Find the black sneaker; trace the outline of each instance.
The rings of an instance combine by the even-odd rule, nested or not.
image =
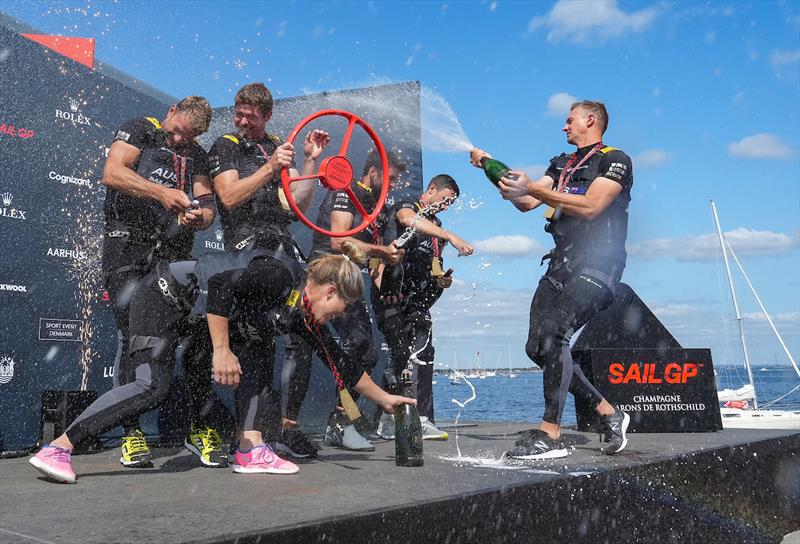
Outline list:
[[[297,427],[290,427],[282,429],[275,443],[275,449],[296,458],[312,459],[317,457],[317,449],[304,433]]]
[[[565,457],[569,455],[569,451],[561,441],[552,439],[543,431],[537,429],[524,432],[522,437],[515,442],[515,447],[506,453],[508,457],[516,459],[525,460],[548,459]]]
[[[623,450],[627,444],[626,432],[630,422],[630,416],[617,408],[615,413],[601,418],[602,424],[606,427],[605,440],[608,444],[600,448],[602,453],[608,455],[613,455]]]

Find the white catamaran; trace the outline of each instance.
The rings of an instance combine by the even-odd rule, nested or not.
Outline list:
[[[787,410],[767,409],[773,404],[800,388],[800,383],[785,395],[768,403],[760,408],[758,402],[744,332],[743,321],[740,313],[728,258],[728,253],[733,258],[778,340],[800,379],[800,370],[777,330],[736,255],[722,232],[715,204],[712,199],[710,203],[721,248],[734,308],[739,328],[740,337],[749,383],[735,390],[729,389],[718,391],[718,400],[725,403],[721,410],[723,428],[782,429],[800,430],[800,410]],[[752,407],[748,403],[752,399]]]

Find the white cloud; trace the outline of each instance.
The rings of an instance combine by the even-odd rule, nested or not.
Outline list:
[[[482,240],[475,241],[472,245],[482,254],[502,256],[521,257],[541,253],[544,248],[535,240],[523,235],[508,235],[504,236],[497,236]]]
[[[570,111],[570,107],[573,103],[577,102],[577,98],[565,92],[559,92],[549,97],[547,104],[547,115],[554,117],[562,117],[567,115]]]
[[[699,312],[699,308],[695,305],[680,303],[666,303],[651,308],[654,314],[661,320],[687,317],[697,315]]]
[[[548,29],[547,41],[557,42],[565,39],[576,43],[599,44],[607,39],[621,36],[629,31],[640,32],[644,30],[655,20],[657,13],[656,8],[648,8],[634,12],[626,13],[619,9],[616,0],[573,1],[559,0],[547,15],[532,18],[528,25],[531,32],[543,27]]]
[[[800,50],[787,51],[781,50],[773,50],[770,54],[770,63],[775,67],[776,67],[800,63]]]
[[[738,142],[732,142],[728,147],[729,154],[733,156],[751,159],[785,159],[790,158],[793,154],[793,150],[776,135],[767,133],[759,133],[744,138]]]
[[[631,256],[649,260],[663,258],[674,258],[680,261],[696,261],[713,260],[721,257],[718,238],[715,234],[709,234],[672,238],[654,239],[630,244],[627,249]],[[738,257],[774,255],[786,253],[795,250],[800,244],[800,230],[791,235],[769,231],[759,231],[740,227],[724,234]]]
[[[770,316],[774,322],[788,322],[795,323],[800,322],[800,312],[788,312],[790,313],[771,314]],[[756,321],[761,321],[766,322],[766,315],[761,312],[751,312],[742,314],[742,317],[747,320]]]
[[[634,167],[639,168],[647,168],[660,166],[671,160],[671,155],[664,149],[655,148],[642,151],[633,158]]]

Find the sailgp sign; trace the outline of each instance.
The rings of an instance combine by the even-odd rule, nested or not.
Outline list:
[[[631,430],[642,432],[690,432],[718,430],[722,428],[710,350],[706,349],[641,349],[593,349],[576,351],[574,355],[594,384],[607,399],[631,416]],[[578,424],[583,426],[580,412]]]

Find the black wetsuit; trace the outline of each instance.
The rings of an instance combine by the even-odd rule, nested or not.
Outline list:
[[[111,390],[96,400],[71,424],[65,433],[75,446],[90,436],[96,436],[126,420],[158,406],[166,398],[175,362],[175,349],[180,338],[188,334],[200,334],[201,327],[206,327],[205,312],[229,318],[231,326],[242,322],[255,329],[265,328],[268,334],[293,332],[321,352],[323,361],[336,366],[345,387],[353,387],[363,375],[360,366],[343,354],[330,334],[323,328],[318,339],[311,330],[293,291],[301,292],[304,276],[301,264],[285,254],[252,248],[236,254],[213,254],[204,256],[198,261],[184,261],[161,266],[145,277],[131,304],[131,359],[136,375],[135,381]],[[263,385],[257,369],[246,367],[250,358],[239,357],[243,372],[237,392],[237,411],[240,431],[258,430],[262,432],[274,431],[279,420],[280,406],[271,390],[271,384]]]
[[[104,207],[105,221],[102,262],[105,285],[112,303],[112,310],[117,327],[119,344],[114,369],[114,387],[128,383],[135,379],[135,368],[129,364],[129,316],[130,302],[138,284],[158,260],[176,261],[190,259],[195,231],[179,225],[176,214],[164,208],[160,202],[127,194],[107,186]],[[208,176],[209,168],[206,152],[195,141],[177,150],[168,149],[159,121],[152,117],[131,119],[122,124],[115,133],[114,141],[123,141],[141,150],[139,158],[132,168],[138,174],[149,181],[190,194],[196,176]],[[127,431],[136,426],[135,421],[126,422]]]
[[[553,188],[558,190],[559,180],[563,180],[562,192],[583,195],[598,176],[620,183],[622,191],[596,219],[588,220],[562,213],[549,218],[545,230],[554,237],[555,247],[544,257],[550,260],[546,274],[541,278],[531,303],[529,336],[526,345],[526,354],[544,370],[545,422],[559,424],[568,391],[596,406],[603,398],[573,362],[570,350],[570,340],[573,333],[585,324],[597,313],[611,304],[615,287],[620,280],[626,262],[625,241],[627,236],[628,208],[633,180],[631,159],[621,151],[598,144],[578,149],[574,155],[563,154],[552,159],[546,174],[554,180]],[[567,173],[561,176],[568,165]]]
[[[348,305],[345,313],[330,320],[331,325],[339,336],[341,348],[352,358],[361,362],[362,368],[369,375],[377,363],[378,357],[375,350],[372,329],[372,321],[364,296],[360,299]],[[286,357],[282,379],[283,389],[286,396],[284,400],[286,416],[289,420],[297,421],[302,404],[308,389],[311,375],[311,349],[297,338],[290,335],[284,338],[286,349]],[[353,217],[353,227],[359,224],[363,218],[345,191],[329,191],[321,203],[315,224],[326,230],[330,230],[332,213],[336,211],[350,213]],[[350,186],[367,212],[373,212],[376,202],[376,198],[371,189],[360,182],[355,182]],[[332,253],[331,238],[315,230],[310,260]],[[380,244],[379,226],[382,220],[380,215],[373,223],[352,237],[370,244]],[[369,272],[366,268],[362,270],[365,288],[371,284]]]
[[[406,253],[402,264],[404,271],[402,291],[403,299],[400,303],[392,305],[381,302],[377,288],[372,291],[372,302],[379,327],[389,348],[389,366],[397,379],[411,360],[417,383],[416,397],[419,414],[435,422],[432,384],[435,350],[432,341],[432,322],[430,309],[439,298],[444,290],[437,285],[437,278],[431,276],[433,258],[438,259],[441,266],[441,253],[445,242],[435,237],[425,235],[417,231],[405,247]],[[417,198],[406,197],[398,200],[387,212],[388,218],[382,236],[385,241],[396,240],[406,229],[397,218],[397,212],[403,209],[410,209],[416,213],[420,208]],[[440,227],[442,222],[435,216],[425,216],[428,220]]]
[[[297,219],[294,213],[283,208],[279,198],[280,176],[276,173],[274,177],[257,190],[248,200],[235,209],[229,210],[223,205],[219,205],[219,215],[224,231],[226,252],[236,253],[247,248],[263,248],[291,253],[295,251],[293,239],[288,229],[289,225]],[[228,134],[217,139],[209,152],[210,172],[212,179],[227,171],[236,170],[240,180],[250,176],[270,160],[271,156],[282,142],[278,136],[266,134],[259,140],[251,140]],[[248,368],[259,378],[261,387],[272,383],[275,361],[275,333],[265,328],[248,327],[245,321],[239,321],[231,334],[231,348],[239,359],[243,369]],[[237,398],[243,395],[240,387],[236,392]],[[200,352],[197,356],[204,356],[206,352]],[[287,341],[287,351],[292,348]]]

